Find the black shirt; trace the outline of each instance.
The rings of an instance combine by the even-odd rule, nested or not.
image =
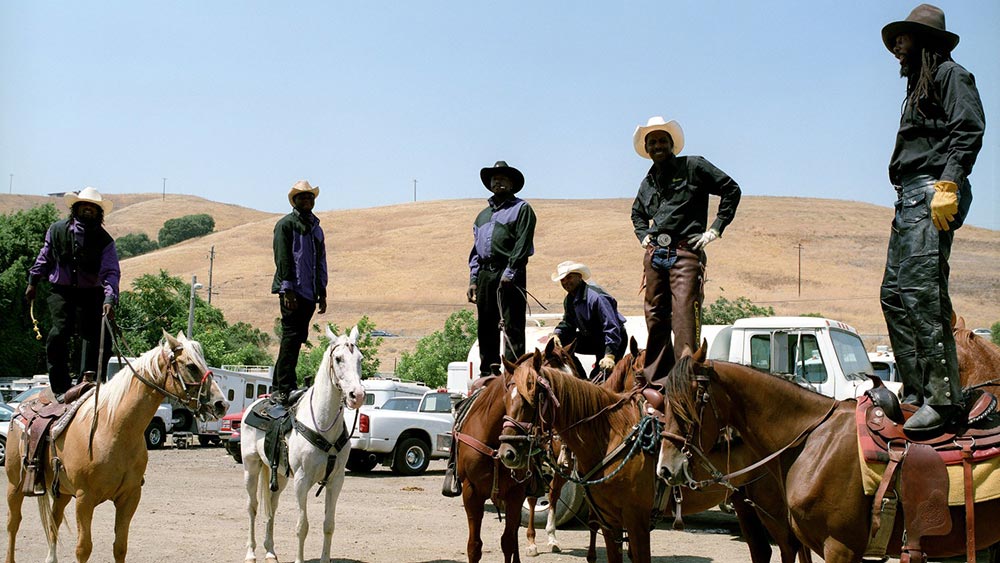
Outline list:
[[[733,219],[741,197],[740,187],[733,179],[701,156],[675,157],[673,166],[661,171],[654,164],[642,181],[633,204],[631,216],[636,235],[641,242],[648,233],[654,238],[661,233],[669,234],[674,240],[685,240],[692,235],[704,233],[707,229],[709,195],[718,195],[721,199],[717,215],[712,227],[721,235],[725,228]]]
[[[971,172],[983,142],[985,119],[982,103],[972,74],[953,61],[944,61],[934,75],[934,88],[939,102],[921,102],[922,113],[907,102],[902,114],[894,150],[889,165],[889,176],[893,184],[899,185],[908,177],[916,175],[928,175],[940,180],[950,180],[961,186]]]

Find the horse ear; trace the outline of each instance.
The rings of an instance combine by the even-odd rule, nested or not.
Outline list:
[[[504,368],[505,373],[513,374],[516,368],[516,364],[511,362],[505,357],[502,360]]]
[[[564,351],[568,354],[573,355],[578,342],[579,341],[575,340],[569,344],[565,346],[562,347]]]
[[[554,355],[555,345],[555,337],[550,337],[546,344],[544,351],[544,354],[546,358],[552,357]]]
[[[179,330],[176,339],[179,341],[183,341],[188,340],[186,336],[182,330]]]
[[[958,316],[957,317],[953,310],[952,315],[952,326],[954,330],[958,330],[966,328],[964,317]]]
[[[703,339],[701,344],[698,349],[692,356],[693,360],[698,363],[704,363],[707,356],[708,345],[706,339]]]
[[[639,351],[638,344],[634,336],[630,336],[629,346],[630,352],[633,357],[637,356]]]
[[[167,343],[169,348],[172,350],[182,346],[181,342],[177,339],[172,336],[167,332],[163,329],[163,336]],[[183,337],[183,333],[179,333],[179,337]]]
[[[332,340],[336,340],[337,336],[332,330],[329,323],[325,323],[325,334],[329,340],[334,341]]]
[[[351,330],[350,335],[349,333],[349,338],[352,343],[357,341],[358,335],[358,328],[356,324]]]

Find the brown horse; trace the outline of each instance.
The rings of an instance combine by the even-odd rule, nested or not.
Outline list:
[[[115,537],[112,554],[116,563],[125,562],[130,522],[138,506],[147,459],[147,451],[143,434],[161,402],[168,396],[202,416],[217,418],[224,415],[228,406],[208,369],[199,343],[188,340],[180,333],[176,339],[164,333],[164,343],[141,356],[101,387],[97,402],[89,399],[81,405],[72,421],[43,455],[50,454],[45,463],[46,495],[39,498],[41,517],[49,547],[46,563],[55,563],[58,532],[67,504],[75,497],[78,534],[75,559],[80,562],[88,562],[92,551],[91,523],[96,506],[110,499],[115,505]],[[15,542],[22,515],[22,452],[26,446],[20,424],[14,423],[10,427],[6,468],[8,481],[7,498],[9,509],[7,563],[15,562]],[[62,461],[57,483],[58,495],[53,497],[54,474],[51,460],[56,457]],[[90,448],[92,423],[96,416],[97,422]]]
[[[855,421],[856,401],[837,401],[749,367],[720,361],[705,361],[706,351],[703,345],[695,354],[683,357],[671,373],[667,383],[670,408],[666,414],[666,430],[682,437],[701,420],[700,412],[711,410],[720,425],[732,425],[741,434],[758,460],[780,450],[778,476],[784,492],[790,521],[795,534],[811,549],[822,554],[827,563],[860,562],[870,533],[872,497],[864,495],[859,460]],[[976,546],[982,548],[1000,541],[1000,499],[976,504]],[[949,535],[924,537],[923,547],[931,558],[965,554],[965,535],[963,526],[955,526]],[[660,471],[669,478],[681,480],[689,459],[674,442],[664,442],[660,459]],[[889,545],[889,553],[900,554],[902,526],[899,518]],[[963,521],[963,507],[949,507],[953,521]],[[804,434],[800,446],[781,451]],[[703,409],[705,393],[710,406]]]
[[[956,344],[961,382],[966,387],[990,382],[995,391],[1000,384],[1000,347],[989,340],[975,334],[965,326],[964,317],[953,318],[953,332]]]
[[[481,560],[483,542],[481,536],[482,522],[486,500],[491,500],[507,518],[501,542],[505,563],[520,562],[517,535],[521,520],[521,511],[527,496],[528,476],[508,470],[501,465],[496,455],[505,412],[503,399],[510,381],[510,375],[503,375],[492,379],[476,394],[462,425],[461,433],[453,441],[456,452],[456,476],[461,480],[463,501],[468,523],[467,555],[470,563],[477,563]],[[550,339],[543,356],[546,364],[576,376],[571,346],[561,349]],[[529,543],[534,544],[533,519],[529,519]]]

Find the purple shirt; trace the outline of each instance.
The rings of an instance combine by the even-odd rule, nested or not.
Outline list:
[[[96,275],[82,270],[77,270],[75,287],[84,288],[92,288],[103,287],[105,298],[104,303],[116,304],[119,296],[119,284],[121,275],[119,261],[114,240],[103,249],[99,270]],[[44,243],[33,266],[29,270],[29,278],[34,286],[42,277],[47,277],[49,282],[55,285],[73,287],[72,274],[69,264],[61,263],[58,259],[58,254],[52,246],[51,229],[46,232]],[[82,246],[85,234],[85,226],[74,218],[69,222],[69,229],[78,243]]]

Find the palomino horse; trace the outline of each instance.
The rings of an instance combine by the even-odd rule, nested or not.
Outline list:
[[[269,491],[270,468],[264,445],[265,433],[244,423],[241,427],[241,450],[245,473],[245,484],[248,495],[249,530],[245,562],[255,562],[255,521],[259,500],[263,501],[265,518],[265,561],[277,563],[273,541],[274,519],[281,493],[287,484],[286,468],[292,475],[299,511],[297,526],[298,545],[296,563],[304,562],[304,546],[309,527],[306,509],[307,497],[312,486],[318,482],[325,488],[324,538],[321,563],[329,563],[336,504],[344,482],[346,465],[350,451],[349,446],[340,452],[321,449],[297,428],[301,425],[332,445],[346,432],[349,439],[351,430],[346,426],[344,406],[356,409],[364,402],[365,392],[360,382],[362,355],[356,344],[358,330],[355,326],[348,335],[335,336],[328,327],[327,334],[331,341],[315,377],[314,383],[301,398],[293,409],[296,427],[287,436],[287,463],[279,466],[276,491]],[[327,464],[335,458],[332,467]]]
[[[68,426],[47,449],[50,459],[58,458],[62,463],[58,476],[52,473],[53,463],[45,463],[46,494],[38,497],[42,521],[49,548],[46,563],[57,562],[56,549],[59,529],[67,503],[76,497],[77,542],[76,559],[81,562],[89,561],[93,548],[91,527],[95,506],[109,500],[115,504],[115,537],[112,554],[117,563],[126,561],[129,527],[141,496],[141,487],[148,457],[143,434],[164,397],[172,398],[202,416],[217,418],[224,415],[228,406],[208,369],[199,343],[186,339],[181,332],[176,339],[164,333],[164,343],[142,355],[100,388],[97,401],[89,399],[83,403]],[[22,516],[22,454],[27,443],[21,427],[15,423],[10,428],[6,469],[8,481],[7,497],[9,509],[7,563],[15,562],[15,540]],[[57,477],[58,494],[53,498],[52,488]],[[93,420],[96,416],[97,422],[90,445]]]
[[[864,495],[859,458],[854,401],[837,401],[749,367],[720,361],[705,361],[706,350],[703,345],[694,355],[685,355],[671,372],[668,382],[670,408],[666,414],[666,431],[679,436],[696,432],[703,412],[711,411],[720,426],[730,425],[740,433],[758,459],[777,452],[781,470],[778,475],[787,501],[789,519],[796,535],[811,549],[822,554],[827,563],[860,562],[864,553],[871,526],[872,497]],[[1000,541],[1000,499],[978,503],[975,535],[979,549]],[[922,546],[929,557],[940,557],[965,554],[965,534],[963,526],[953,526],[951,534],[925,537]],[[689,460],[677,442],[663,441],[659,463],[662,474],[669,479],[682,480]],[[902,526],[898,520],[887,550],[893,554],[900,554]],[[964,521],[964,508],[952,506],[950,510],[953,521]],[[798,447],[787,447],[799,441]]]
[[[518,477],[502,468],[496,455],[505,412],[503,399],[510,378],[508,374],[491,379],[479,392],[465,417],[460,434],[456,436],[452,446],[456,448],[456,477],[461,480],[463,501],[468,523],[467,555],[470,563],[477,563],[481,560],[483,543],[481,533],[485,502],[490,499],[505,513],[507,521],[500,541],[506,563],[520,561],[517,538],[521,517],[521,510],[527,495],[527,480],[523,475]],[[544,361],[546,365],[575,374],[578,372],[572,352],[572,346],[560,348],[551,339],[545,349]],[[529,518],[528,539],[529,551],[534,542],[533,518]],[[553,523],[549,539],[550,545],[555,544]],[[554,517],[550,511],[550,524]]]

